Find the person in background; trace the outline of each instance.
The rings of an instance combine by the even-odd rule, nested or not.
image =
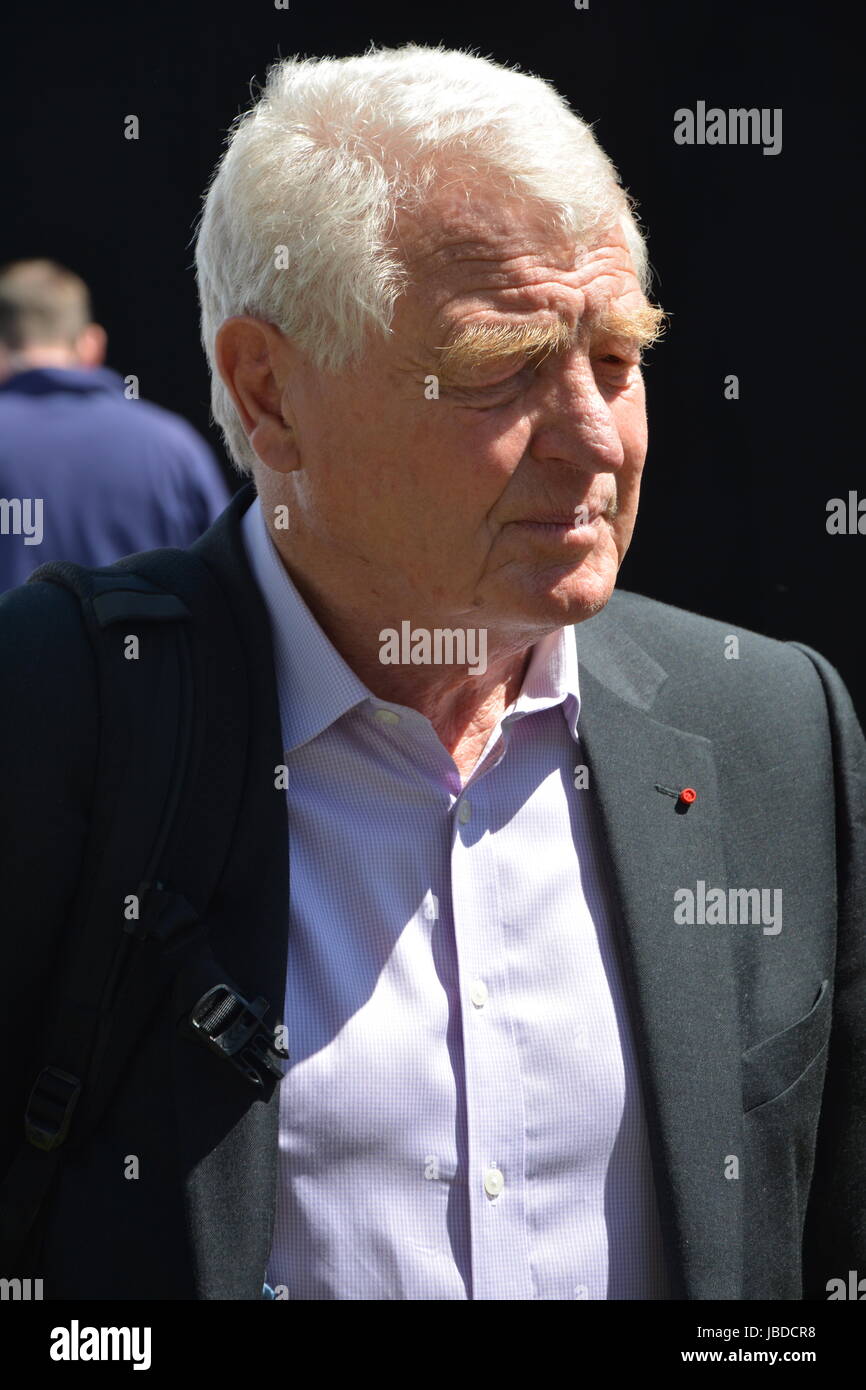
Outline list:
[[[90,293],[82,279],[55,262],[40,259],[15,262],[0,269],[0,592],[23,583],[34,569],[48,561],[66,560],[89,566],[106,565],[129,553],[164,546],[185,547],[192,543],[224,509],[230,495],[212,451],[187,421],[149,401],[128,398],[124,379],[104,366],[107,342],[105,329],[91,321]]]

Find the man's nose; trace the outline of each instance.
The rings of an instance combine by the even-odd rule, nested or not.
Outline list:
[[[556,369],[537,377],[534,384],[532,405],[535,421],[528,452],[539,462],[565,462],[584,470],[594,472],[617,472],[624,464],[624,448],[610,405],[599,388],[591,362],[584,355],[567,363],[556,363]]]

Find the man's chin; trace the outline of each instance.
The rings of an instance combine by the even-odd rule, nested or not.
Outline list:
[[[572,604],[570,613],[564,622],[571,625],[586,621],[599,613],[607,604],[613,592],[615,585],[613,583],[604,586],[600,586],[598,591],[582,597],[576,602]]]
[[[605,607],[614,591],[618,570],[616,564],[604,563],[596,569],[589,568],[585,562],[580,567],[570,569],[558,577],[547,575],[546,595],[538,594],[539,601],[550,608],[552,614],[558,614],[562,625],[573,625],[593,617]]]

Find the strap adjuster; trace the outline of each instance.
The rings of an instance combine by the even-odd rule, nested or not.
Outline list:
[[[50,1151],[60,1146],[66,1139],[75,1107],[81,1092],[81,1083],[78,1078],[55,1067],[49,1065],[41,1071],[32,1088],[25,1113],[25,1137],[30,1144],[43,1151]]]
[[[209,989],[192,1008],[188,1019],[193,1032],[212,1052],[230,1062],[257,1088],[263,1087],[267,1072],[281,1081],[283,1075],[283,1059],[274,1044],[274,1030],[264,1025],[263,1020],[269,1008],[268,1001],[260,996],[250,1003],[227,984],[221,983]]]
[[[140,941],[152,940],[171,952],[177,947],[187,945],[201,930],[201,921],[194,907],[180,894],[175,892],[161,881],[144,881],[138,885],[138,895],[141,906],[141,917],[124,923],[124,931]]]

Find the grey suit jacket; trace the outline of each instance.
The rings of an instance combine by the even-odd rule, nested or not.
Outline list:
[[[839,676],[819,655],[620,591],[600,614],[575,628],[581,681],[580,741],[615,886],[622,967],[632,1011],[673,1296],[682,1299],[826,1299],[829,1280],[866,1272],[866,747]],[[47,1205],[31,1270],[52,1298],[259,1299],[270,1246],[277,1175],[278,1093],[259,1101],[212,1056],[177,1033],[177,1000],[167,1000],[156,1014],[102,1125],[69,1155]],[[51,971],[81,863],[98,731],[94,670],[74,600],[51,584],[33,583],[0,599],[0,633],[18,654],[0,688],[0,724],[5,792],[0,798],[0,882],[15,919],[3,952],[20,990],[0,1024],[3,1050],[19,1046]],[[273,794],[273,769],[282,759],[269,623],[242,547],[239,522],[254,493],[247,486],[193,548],[216,576],[245,647],[248,700],[236,730],[246,759],[243,801],[225,871],[207,917],[213,951],[250,998],[260,993],[281,1009],[286,963],[287,826],[284,798]],[[0,1126],[10,1135],[21,1096],[12,1081],[0,1081]],[[207,836],[217,776],[191,817]],[[125,1154],[139,1155],[141,1180],[124,1183],[120,1175]],[[698,793],[688,808],[667,792],[687,787]],[[741,919],[764,905],[773,910],[756,921]],[[171,587],[173,552],[166,552],[166,586]],[[696,921],[683,921],[692,893]]]

